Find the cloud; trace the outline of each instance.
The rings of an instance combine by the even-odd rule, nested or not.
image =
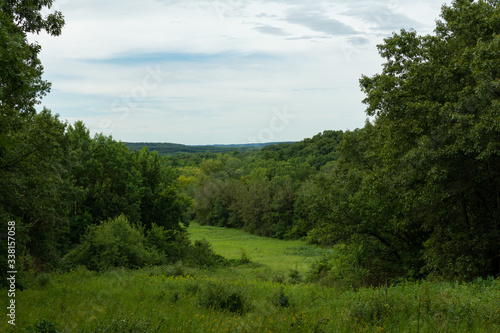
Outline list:
[[[402,29],[407,29],[411,28],[416,29],[420,28],[422,24],[412,19],[408,16],[400,12],[398,8],[392,8],[389,6],[377,4],[374,4],[368,7],[366,6],[353,6],[344,14],[359,18],[369,25],[371,29],[383,33],[398,31]]]
[[[45,71],[44,77],[53,83],[52,93],[44,98],[43,104],[70,121],[82,119],[94,133],[103,131],[125,141],[166,141],[193,144],[222,143],[242,143],[270,128],[275,108],[285,106],[296,116],[282,132],[272,134],[275,141],[302,140],[326,129],[353,129],[364,124],[365,116],[358,81],[361,74],[372,75],[380,70],[381,61],[374,46],[392,31],[405,27],[417,28],[420,21],[432,25],[440,7],[429,0],[420,2],[369,0],[340,1],[336,0],[284,0],[197,0],[189,1],[167,0],[111,0],[107,1],[90,0],[86,1],[61,1],[60,8],[68,22],[60,38],[36,36],[42,46],[41,56]],[[151,75],[159,69],[162,78],[156,82]]]
[[[365,37],[361,37],[357,36],[359,37],[352,37],[348,39],[348,42],[355,46],[360,47],[368,45],[370,42],[371,41],[367,38]]]
[[[327,39],[331,38],[331,36],[319,35],[303,35],[305,36],[291,37],[287,38],[287,40],[310,40],[323,39]]]
[[[125,53],[121,55],[98,59],[86,59],[84,62],[92,64],[103,64],[117,66],[139,66],[157,64],[155,65],[163,64],[164,65],[174,63],[181,64],[185,64],[194,68],[205,65],[220,65],[237,67],[240,66],[246,66],[250,63],[256,63],[274,61],[280,61],[281,57],[272,53],[256,52],[251,53],[243,52],[229,52],[211,53],[173,52],[136,53],[132,52]]]
[[[259,26],[254,28],[253,29],[265,34],[268,34],[278,36],[285,36],[289,35],[288,33],[283,30],[283,29],[271,26],[263,25]]]
[[[298,11],[293,11],[288,14],[285,19],[288,23],[301,25],[315,31],[325,33],[329,35],[336,36],[341,36],[352,35],[357,33],[353,28],[345,24],[338,20],[328,17],[323,14],[317,13],[310,13]]]

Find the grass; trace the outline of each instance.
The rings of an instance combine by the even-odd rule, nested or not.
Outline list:
[[[334,289],[305,284],[283,284],[275,282],[240,278],[224,268],[210,271],[185,268],[184,275],[167,276],[168,267],[151,267],[135,271],[119,269],[99,274],[80,269],[64,274],[51,274],[50,280],[44,287],[36,286],[18,293],[17,328],[27,328],[43,321],[54,324],[62,332],[407,332],[500,332],[500,280],[478,281],[469,284],[447,283],[408,283],[386,288],[369,288],[358,291],[340,292]],[[236,302],[236,311],[224,307],[216,306],[217,302],[239,291],[245,295],[235,300],[244,304],[240,307]],[[6,321],[0,325],[0,330],[9,332]]]
[[[204,238],[210,242],[215,252],[229,259],[240,259],[243,253],[254,262],[268,267],[278,274],[287,274],[291,269],[296,269],[304,275],[309,269],[311,262],[325,251],[315,246],[307,245],[306,242],[298,240],[282,240],[263,237],[250,234],[238,229],[232,229],[209,226],[202,226],[196,223],[190,223],[188,230],[192,241]]]
[[[9,326],[6,317],[0,324],[0,331],[5,332],[240,332],[441,332],[500,332],[500,280],[478,280],[465,284],[450,282],[411,282],[379,288],[364,288],[357,291],[346,291],[305,283],[292,283],[291,279],[275,280],[275,276],[284,274],[296,266],[304,269],[309,261],[322,252],[299,242],[280,241],[252,236],[239,231],[191,225],[190,230],[192,239],[205,238],[212,241],[215,251],[231,258],[241,258],[241,247],[255,263],[205,270],[181,265],[148,267],[138,270],[115,269],[104,273],[97,273],[81,268],[69,272],[45,274],[36,277],[29,288],[16,292],[16,329]],[[2,297],[0,305],[6,307],[8,300]]]

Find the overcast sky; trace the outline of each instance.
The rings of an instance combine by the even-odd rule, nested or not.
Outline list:
[[[380,72],[382,61],[375,47],[394,31],[413,28],[421,35],[432,33],[443,3],[433,0],[409,1],[405,0],[389,1],[358,0],[354,1],[250,1],[88,0],[59,0],[52,9],[61,10],[67,22],[61,37],[35,36],[42,47],[41,59],[45,69],[44,78],[52,82],[52,91],[41,104],[71,123],[81,119],[93,133],[102,132],[118,140],[129,142],[171,142],[187,144],[220,144],[287,141],[298,141],[326,130],[351,130],[363,126],[366,119],[362,93],[358,81],[362,74],[371,75]]]

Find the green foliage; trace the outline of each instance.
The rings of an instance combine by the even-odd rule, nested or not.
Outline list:
[[[210,282],[204,286],[204,288],[198,293],[198,300],[200,305],[207,308],[224,310],[235,313],[243,314],[250,309],[243,291],[236,287],[235,286],[225,285],[221,283]]]
[[[280,290],[274,292],[272,298],[273,298],[273,302],[276,307],[287,307],[290,305],[289,301],[289,297],[285,295],[283,286]]]
[[[398,308],[398,304],[396,304],[392,297],[388,296],[388,288],[375,290],[367,297],[363,297],[356,299],[351,306],[349,313],[349,317],[356,321],[363,323],[367,323],[372,325],[381,326],[392,314],[398,310],[404,312],[404,309]]]
[[[252,263],[252,261],[251,259],[247,254],[244,248],[241,248],[241,259],[240,257],[239,262],[243,264],[247,264]]]
[[[59,333],[61,332],[56,323],[43,319],[41,320],[37,320],[37,322],[33,325],[29,326],[24,332],[29,333]]]
[[[150,264],[155,264],[160,262],[160,258],[157,252],[149,248],[145,244],[145,238],[142,232],[136,228],[132,226],[123,214],[118,217],[104,222],[100,225],[90,227],[80,243],[64,257],[64,261],[72,265],[82,265],[91,270],[103,271],[115,267],[138,268]]]
[[[189,251],[190,243],[185,231],[178,230],[166,229],[162,226],[158,226],[153,223],[151,229],[147,230],[146,233],[145,243],[149,248],[153,248],[166,257],[167,261],[178,261],[185,257],[186,253]]]
[[[44,16],[41,12],[51,7],[53,0],[24,2],[14,1],[1,1],[0,6],[0,100],[0,187],[0,216],[2,233],[6,228],[7,221],[15,220],[18,232],[26,232],[17,234],[17,251],[27,255],[17,257],[18,271],[22,271],[30,264],[40,265],[43,263],[30,261],[28,254],[31,250],[38,260],[44,252],[45,260],[53,263],[58,253],[57,245],[48,240],[58,236],[65,223],[60,219],[67,208],[65,196],[69,191],[64,183],[64,158],[63,154],[64,142],[62,135],[65,126],[47,110],[36,115],[35,106],[50,89],[50,83],[42,79],[43,68],[38,57],[41,47],[36,43],[29,43],[27,34],[43,31],[55,36],[60,34],[64,21],[60,13],[56,12]],[[4,257],[2,257],[0,267],[4,266]],[[38,248],[31,245],[38,243]],[[2,277],[6,270],[2,270]]]
[[[498,197],[500,184],[499,172],[500,158],[499,152],[500,140],[499,103],[500,91],[497,83],[499,77],[498,36],[500,29],[498,3],[482,1],[456,1],[450,6],[443,6],[442,21],[438,22],[435,36],[417,36],[415,32],[403,30],[389,38],[378,48],[386,61],[383,72],[370,78],[364,77],[359,81],[367,96],[365,102],[368,106],[367,113],[375,117],[374,125],[380,136],[377,143],[382,159],[377,174],[391,175],[397,206],[391,209],[393,215],[400,214],[394,227],[418,236],[419,244],[424,247],[425,270],[450,277],[466,279],[500,273],[498,216],[500,209]]]
[[[213,267],[225,263],[225,259],[220,255],[216,254],[213,250],[211,244],[205,239],[200,240],[195,240],[188,253],[187,262],[194,265],[198,267]]]

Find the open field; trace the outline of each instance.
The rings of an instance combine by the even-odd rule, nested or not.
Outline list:
[[[250,234],[239,229],[232,229],[209,226],[202,226],[196,223],[191,223],[188,229],[189,234],[192,241],[204,238],[211,243],[215,252],[229,259],[234,259],[241,258],[243,253],[254,262],[268,267],[278,273],[286,273],[292,269],[296,269],[302,273],[306,273],[314,259],[326,251],[316,246],[307,245],[304,241],[296,240],[282,240],[263,237]]]
[[[298,241],[289,242],[252,236],[241,231],[193,225],[189,229],[192,239],[206,238],[212,242],[215,251],[230,258],[241,258],[241,247],[253,261],[253,263],[202,269],[181,265],[148,267],[137,270],[115,269],[102,273],[91,272],[82,267],[63,273],[43,274],[33,277],[31,286],[16,293],[16,331],[4,319],[0,326],[0,331],[13,332],[258,332],[500,332],[500,280],[479,280],[467,284],[425,281],[404,283],[392,286],[343,291],[305,282],[303,273],[301,279],[294,280],[289,277],[289,271],[295,267],[304,270],[308,262],[321,252]],[[6,299],[2,297],[1,306],[7,307]]]

